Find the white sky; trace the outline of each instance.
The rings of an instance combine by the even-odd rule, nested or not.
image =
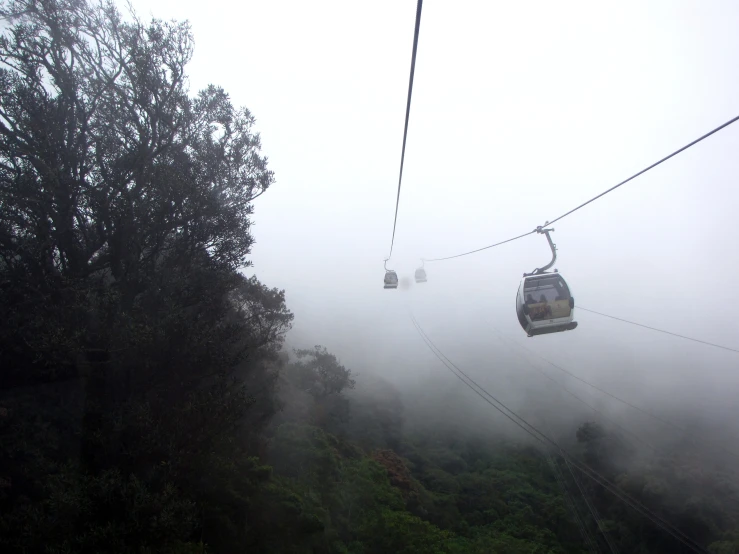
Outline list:
[[[254,272],[264,283],[286,289],[289,307],[297,314],[291,341],[298,346],[324,344],[355,371],[377,371],[396,381],[423,381],[430,372],[444,372],[416,336],[405,311],[408,304],[448,357],[470,361],[470,374],[492,378],[485,364],[506,359],[491,326],[562,365],[636,401],[689,396],[697,411],[706,405],[733,406],[739,356],[646,331],[579,311],[577,331],[526,339],[514,314],[514,296],[521,274],[548,261],[545,238],[534,236],[466,258],[427,265],[428,284],[389,292],[380,287],[392,231],[416,0],[350,1],[245,0],[240,2],[157,0],[133,3],[140,15],[191,20],[196,42],[195,57],[189,69],[193,90],[212,83],[224,86],[235,103],[251,109],[278,182],[256,203]],[[739,3],[732,0],[591,2],[428,0],[424,2],[395,250],[391,266],[409,278],[420,257],[431,258],[459,253],[523,233],[577,205],[739,113]],[[739,288],[730,283],[738,268],[735,224],[739,195],[739,123],[555,225],[560,270],[570,284],[577,303],[589,308],[735,347],[739,347]]]

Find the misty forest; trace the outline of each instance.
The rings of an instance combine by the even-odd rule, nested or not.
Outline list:
[[[88,0],[1,0],[0,77],[0,551],[4,553],[399,553],[739,553],[739,475],[736,448],[675,413],[647,409],[620,420],[603,407],[614,400],[543,363],[548,379],[509,371],[513,355],[525,355],[516,344],[501,342],[504,354],[469,356],[460,369],[475,379],[485,371],[501,377],[482,392],[469,384],[439,349],[455,342],[443,339],[443,325],[404,322],[426,364],[416,380],[404,379],[404,359],[383,358],[374,372],[369,352],[380,349],[371,333],[339,338],[327,330],[319,344],[301,344],[288,333],[301,314],[285,300],[291,292],[260,281],[250,268],[259,201],[280,186],[263,150],[254,115],[216,84],[192,91],[187,75],[195,44],[189,23],[145,17],[111,3]],[[339,352],[344,341],[366,342],[367,362],[357,371]],[[551,344],[580,329],[521,341]],[[381,292],[400,298],[409,284],[402,279],[400,290]],[[516,414],[505,413],[490,396],[502,399]],[[459,353],[473,340],[459,340]],[[661,430],[641,435],[650,424]]]

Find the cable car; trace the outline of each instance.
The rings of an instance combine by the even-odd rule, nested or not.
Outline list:
[[[384,288],[387,289],[396,289],[398,286],[398,278],[397,273],[393,270],[387,270],[386,264],[387,260],[385,260],[385,265]]]
[[[424,267],[425,260],[422,260],[422,266],[419,268],[415,270],[415,279],[416,283],[422,283],[427,282],[427,276]]]
[[[574,320],[574,298],[566,281],[556,270],[552,273],[546,271],[556,262],[556,248],[548,233],[554,229],[545,229],[537,228],[538,232],[546,235],[553,255],[552,261],[545,267],[536,269],[532,272],[524,275],[517,292],[516,301],[516,310],[519,322],[529,337],[539,335],[576,329],[578,324]]]

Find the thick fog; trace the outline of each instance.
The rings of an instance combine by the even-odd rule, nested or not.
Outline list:
[[[599,409],[652,441],[666,428],[571,378],[517,346],[521,345],[620,397],[679,424],[718,429],[719,438],[737,447],[738,355],[575,310],[579,327],[573,332],[527,338],[515,318],[514,296],[522,274],[549,261],[546,238],[535,235],[466,257],[426,265],[429,281],[417,286],[411,279],[420,259],[451,256],[524,233],[560,215],[738,114],[739,4],[731,1],[526,2],[426,1],[423,12],[395,245],[388,267],[399,271],[401,288],[384,291],[381,284],[392,232],[416,1],[393,0],[365,3],[338,1],[157,1],[133,2],[140,15],[190,20],[197,45],[190,72],[193,88],[218,83],[253,113],[277,182],[255,205],[253,272],[263,283],[284,289],[296,319],[288,341],[295,347],[323,344],[360,376],[377,373],[403,390],[431,387],[489,411],[490,426],[504,421],[451,375],[426,347],[410,321],[410,311],[446,355],[502,400],[521,410],[545,405],[555,420],[581,420],[593,413],[534,369],[539,368]],[[715,343],[739,348],[739,288],[730,284],[738,269],[735,223],[739,194],[739,123],[723,131],[554,225],[559,270],[570,283],[577,305]],[[438,407],[454,415],[455,403]]]

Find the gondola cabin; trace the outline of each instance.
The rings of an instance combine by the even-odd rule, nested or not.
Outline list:
[[[398,280],[397,273],[393,270],[386,270],[384,281],[384,289],[396,289],[398,286]]]
[[[416,283],[422,283],[427,282],[427,276],[424,268],[419,268],[415,270],[415,279]]]
[[[574,321],[574,299],[566,282],[560,274],[556,273],[542,273],[525,276],[520,283],[516,299],[516,309],[519,322],[529,337],[538,335],[576,329],[578,323]]]

